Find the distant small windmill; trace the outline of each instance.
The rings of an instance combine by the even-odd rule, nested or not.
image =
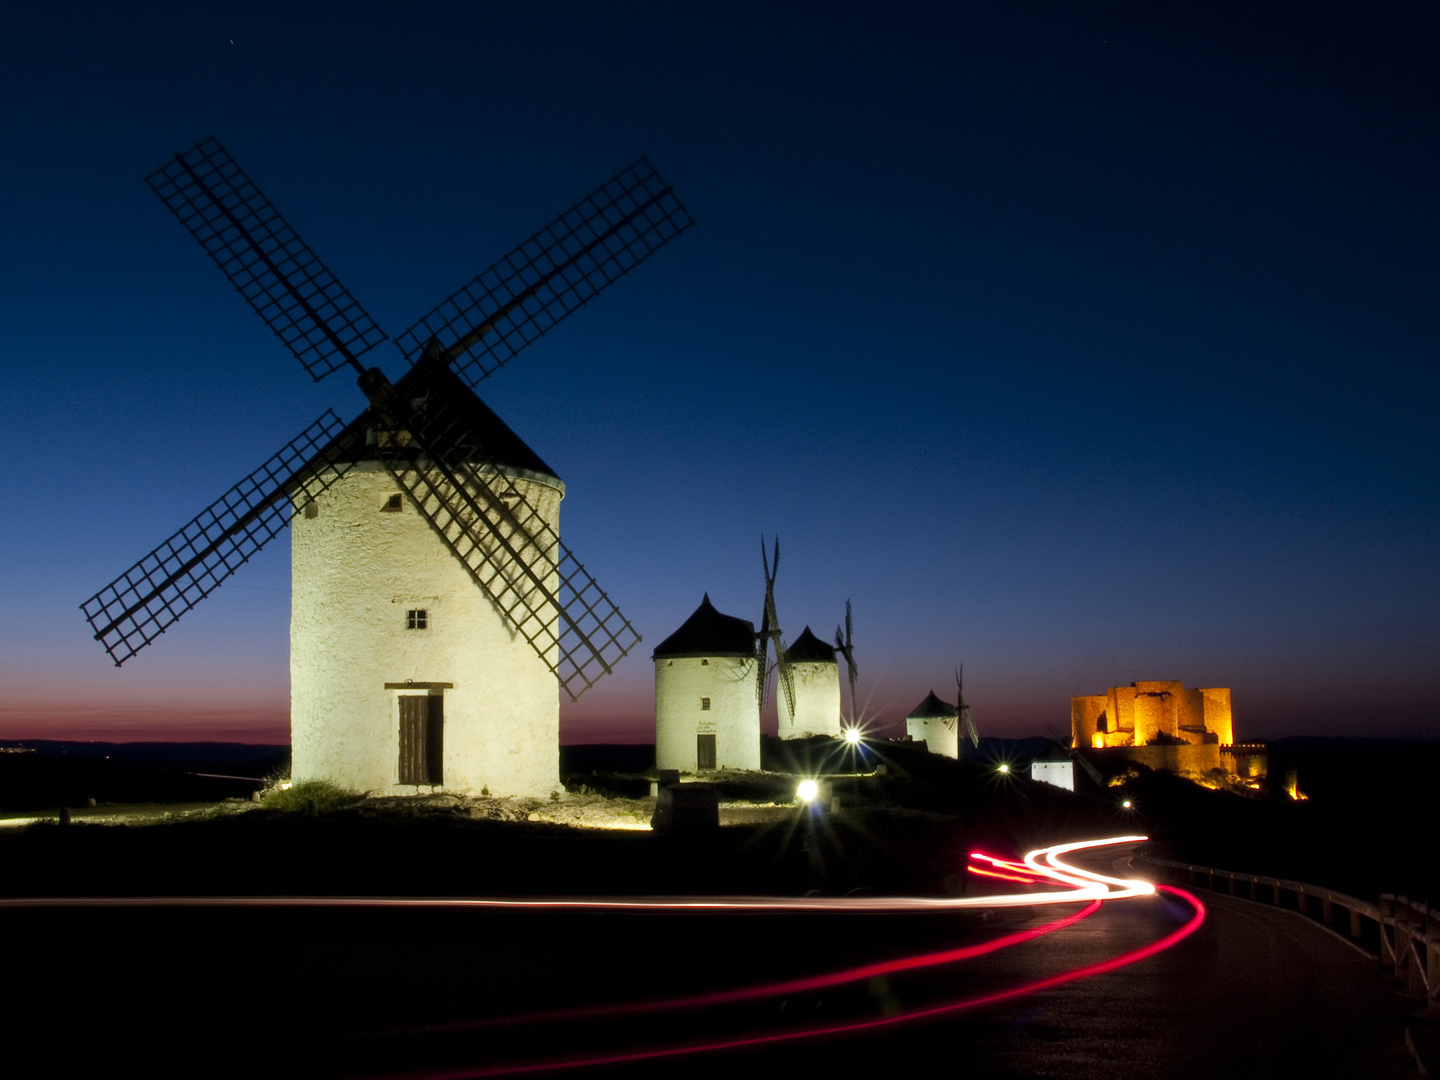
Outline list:
[[[851,706],[850,724],[855,725],[857,714],[855,692],[855,686],[858,675],[858,668],[853,657],[852,618],[851,602],[847,599],[843,639],[841,629],[837,624],[835,635],[836,650],[843,655],[846,662],[849,681]]]
[[[778,693],[783,693],[792,716],[795,710],[795,696],[793,680],[786,656],[787,648],[779,622],[774,599],[774,585],[778,573],[779,547],[778,535],[774,540],[773,559],[767,558],[763,535],[761,541],[762,564],[765,578],[765,595],[761,626],[757,636],[757,698],[762,712],[764,708],[769,674],[773,671],[777,673]],[[767,651],[773,638],[777,658],[773,666],[769,664]]]

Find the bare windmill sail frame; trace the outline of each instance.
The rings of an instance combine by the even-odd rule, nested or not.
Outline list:
[[[836,649],[843,655],[846,662],[850,689],[851,712],[850,723],[855,724],[857,715],[855,693],[855,686],[858,675],[858,668],[853,655],[853,630],[851,601],[847,599],[843,639],[840,626],[837,625],[835,636]]]
[[[947,717],[945,721],[947,727],[952,731],[959,729],[959,734],[969,739],[973,747],[979,745],[979,735],[971,714],[971,706],[965,702],[963,691],[963,664],[955,669],[957,692],[956,714],[953,718]]]
[[[760,706],[764,707],[769,676],[773,671],[777,676],[777,712],[779,704],[778,694],[783,693],[791,718],[795,716],[795,695],[793,673],[786,657],[788,649],[779,622],[774,599],[774,585],[777,576],[780,550],[778,535],[774,539],[773,558],[767,558],[763,534],[760,543],[766,586],[761,628],[757,636],[758,655],[757,660],[757,690]],[[773,639],[776,657],[773,667],[768,666],[768,646]]]
[[[252,307],[317,381],[348,364],[371,404],[368,416],[390,436],[378,456],[473,579],[542,658],[573,701],[641,640],[638,634],[545,520],[475,438],[463,438],[441,395],[418,406],[405,404],[383,373],[358,361],[386,336],[213,137],[179,154],[146,180]],[[472,387],[693,223],[686,209],[643,157],[542,229],[405,332],[399,342],[413,364],[458,365],[455,376]],[[311,497],[345,472],[311,428],[144,560],[81,606],[117,667],[156,638],[285,527],[293,499]],[[322,418],[324,435],[334,436],[339,417]],[[318,451],[307,459],[297,446]],[[357,438],[353,423],[342,436]]]

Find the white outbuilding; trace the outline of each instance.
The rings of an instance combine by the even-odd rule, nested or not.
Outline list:
[[[820,735],[839,736],[841,732],[840,703],[841,699],[835,648],[818,639],[807,626],[798,639],[787,648],[784,658],[794,696],[793,714],[783,684],[777,687],[778,734],[781,739],[800,738]]]
[[[932,690],[923,701],[911,711],[906,720],[907,735],[913,740],[925,742],[930,753],[938,754],[959,760],[959,714],[956,707],[939,699]]]
[[[718,612],[706,594],[696,611],[654,650],[656,710],[656,768],[693,772],[719,769],[758,770],[760,766],[760,716],[757,690],[755,629],[752,622]]]
[[[357,437],[343,457],[352,467],[315,499],[297,495],[292,531],[291,716],[293,779],[323,778],[349,789],[391,794],[441,791],[542,796],[558,789],[559,690],[556,677],[530,643],[510,625],[375,455],[375,419],[368,409],[346,431]],[[465,426],[466,442],[479,446],[557,533],[564,485],[547,464],[446,368],[415,368],[395,386],[400,397],[415,401],[432,392],[444,393],[452,412]]]
[[[1072,792],[1075,790],[1074,771],[1074,763],[1068,756],[1060,755],[1036,759],[1031,763],[1030,778],[1035,781],[1046,783]]]

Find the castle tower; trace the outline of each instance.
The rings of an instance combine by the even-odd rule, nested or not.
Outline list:
[[[293,778],[323,778],[354,790],[401,794],[440,790],[501,795],[545,795],[558,788],[558,682],[534,647],[512,628],[376,456],[375,418],[368,409],[346,431],[359,436],[345,458],[353,467],[314,500],[297,495],[292,531],[291,702]],[[557,533],[564,485],[548,465],[446,368],[415,369],[395,386],[407,401],[443,392],[472,444],[479,446]],[[553,594],[554,568],[541,566]]]
[[[922,702],[913,709],[906,719],[907,734],[914,740],[926,742],[929,752],[959,760],[959,714],[956,706],[944,702],[936,696],[932,690]]]
[[[712,606],[707,593],[694,613],[654,650],[656,709],[656,768],[692,772],[715,769],[760,769],[760,728],[756,676],[756,643],[754,625],[749,621],[720,613]]]
[[[790,671],[794,697],[794,712],[792,716],[787,696],[782,688],[776,693],[780,739],[801,738],[817,735],[840,736],[840,688],[835,648],[816,638],[807,625],[801,635],[786,651],[784,659]]]

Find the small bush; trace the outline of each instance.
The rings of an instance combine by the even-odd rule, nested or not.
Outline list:
[[[264,791],[261,796],[262,808],[285,811],[318,812],[350,806],[362,800],[365,796],[341,788],[328,780],[314,779],[294,782],[287,789],[277,785]]]

